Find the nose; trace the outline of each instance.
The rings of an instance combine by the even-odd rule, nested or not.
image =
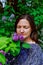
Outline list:
[[[24,29],[22,27],[20,31],[22,34],[24,31]]]

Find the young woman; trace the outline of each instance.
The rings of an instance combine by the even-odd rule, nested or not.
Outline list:
[[[16,65],[43,65],[42,60],[42,52],[41,48],[38,43],[38,37],[36,27],[34,23],[34,22],[33,18],[29,15],[27,14],[23,14],[23,15],[19,17],[15,23],[15,31],[19,36],[20,34],[23,35],[24,39],[23,42],[27,42],[26,43],[31,45],[31,46],[30,50],[29,48],[22,48],[22,43],[21,46],[21,50],[19,54],[16,58],[15,60],[17,61],[13,64]]]

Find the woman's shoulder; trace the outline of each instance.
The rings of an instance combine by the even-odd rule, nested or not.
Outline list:
[[[31,47],[30,51],[32,51],[33,56],[34,54],[40,56],[42,55],[42,50],[39,44],[35,43],[36,44],[31,44],[30,43]]]
[[[35,43],[36,44],[30,44],[32,49],[37,51],[39,51],[37,50],[42,51],[41,46],[39,44]]]
[[[30,44],[31,46],[31,48],[38,49],[36,50],[41,49],[40,45],[38,43],[34,43]]]

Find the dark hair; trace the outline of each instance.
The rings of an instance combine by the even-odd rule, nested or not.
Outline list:
[[[33,41],[38,42],[38,36],[36,27],[34,21],[33,17],[28,14],[22,14],[24,15],[19,16],[16,21],[15,24],[15,33],[16,31],[17,25],[19,21],[19,20],[24,19],[28,20],[30,24],[32,31],[30,36],[32,40],[35,40]]]

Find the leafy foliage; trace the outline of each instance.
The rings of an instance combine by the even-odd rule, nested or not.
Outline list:
[[[14,57],[16,55],[15,52],[16,51],[20,52],[19,51],[17,47],[20,47],[20,41],[16,42],[13,42],[11,38],[4,37],[0,37],[0,50],[5,50],[3,51],[8,52],[10,49],[13,53],[14,51]],[[3,40],[3,41],[2,42],[2,40]],[[18,44],[17,45],[17,43],[18,43]]]
[[[6,62],[6,56],[5,58],[6,53],[11,52],[9,53],[14,56],[14,57],[18,55],[19,54],[21,49],[20,44],[20,40],[16,41],[13,41],[12,38],[2,37],[0,37],[0,50],[3,50],[5,53],[5,55],[3,55],[0,51],[0,62],[3,64],[7,63]],[[29,44],[25,43],[21,45],[23,46],[21,47],[25,48],[31,48]],[[2,42],[2,40],[3,40],[3,41]],[[28,47],[26,47],[26,46],[27,46]]]

